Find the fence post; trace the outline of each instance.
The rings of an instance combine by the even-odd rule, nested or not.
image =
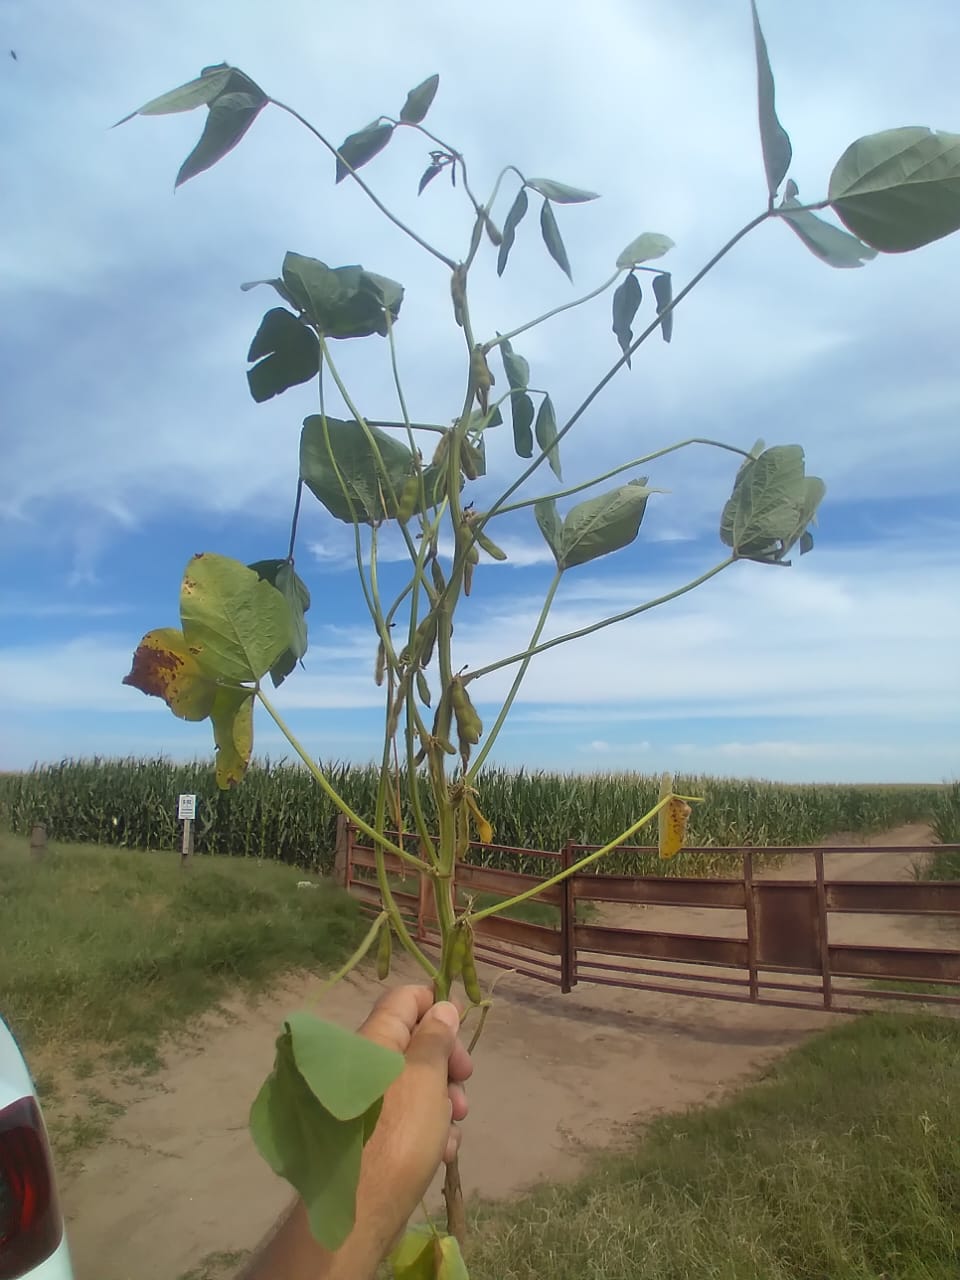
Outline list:
[[[570,992],[578,980],[576,970],[575,914],[575,901],[572,876],[560,883],[561,983],[561,992],[565,994]],[[561,870],[567,870],[574,864],[572,843],[569,839],[561,849]]]
[[[823,1002],[825,1009],[831,1009],[833,1004],[832,979],[830,964],[828,921],[825,887],[824,855],[820,848],[814,852],[816,879],[817,922],[819,939]]]
[[[47,845],[47,834],[45,825],[41,824],[34,824],[31,830],[30,841],[30,852],[33,860],[38,861],[42,860],[45,854]]]
[[[744,886],[749,980],[749,999],[755,1002],[759,1000],[759,983],[757,959],[757,931],[755,887],[753,877],[753,858],[751,849],[745,849],[742,854],[742,877]]]
[[[337,882],[349,891],[351,876],[352,835],[352,826],[344,813],[338,813],[336,820],[336,828],[334,862],[334,876]]]

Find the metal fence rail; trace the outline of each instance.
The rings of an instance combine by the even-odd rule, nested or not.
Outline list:
[[[557,910],[555,926],[499,916],[479,921],[474,932],[477,959],[571,991],[578,981],[714,999],[855,1012],[851,998],[912,1000],[960,1006],[960,917],[960,882],[866,881],[830,878],[825,855],[904,854],[903,847],[819,846],[709,850],[731,856],[731,876],[711,879],[578,872],[537,899]],[[891,946],[831,939],[832,916],[947,916],[958,924],[953,946]],[[416,939],[430,948],[440,945],[429,882],[387,852],[383,857],[394,898]],[[382,910],[373,848],[358,841],[356,830],[344,820],[339,829],[336,868],[341,882],[370,914]],[[453,877],[457,895],[488,893],[504,899],[524,891],[546,877],[460,862]],[[678,911],[677,927],[644,927],[641,914],[636,927],[603,920],[603,904]],[[810,860],[810,878],[770,878],[757,871],[758,854],[802,855]],[[568,842],[559,852],[484,845],[483,850],[547,859],[563,870],[597,848]],[[689,911],[726,913],[709,934],[689,932]],[[924,991],[890,989],[883,982],[923,983]],[[857,980],[859,985],[837,985],[836,979]],[[657,854],[654,849],[635,847],[637,854]],[[593,907],[587,920],[577,905]],[[929,849],[909,849],[920,857]]]

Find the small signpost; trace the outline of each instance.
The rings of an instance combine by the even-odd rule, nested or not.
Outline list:
[[[188,864],[188,859],[193,852],[194,840],[193,824],[196,817],[196,794],[180,794],[178,800],[178,819],[184,823],[183,827],[181,853],[181,868],[185,870]]]

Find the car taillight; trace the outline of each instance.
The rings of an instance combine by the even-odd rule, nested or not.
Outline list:
[[[15,1280],[49,1257],[59,1245],[63,1232],[63,1224],[55,1189],[47,1140],[39,1109],[34,1098],[26,1097],[0,1110],[0,1280]]]

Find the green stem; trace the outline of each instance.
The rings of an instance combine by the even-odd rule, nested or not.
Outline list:
[[[504,334],[500,335],[484,344],[484,351],[488,352],[494,347],[503,343],[565,311],[575,308],[591,300],[607,290],[618,278],[623,272],[619,268],[608,280],[578,299],[559,305],[536,318]]]
[[[269,98],[271,104],[290,115],[310,131],[347,170],[374,205],[399,229],[434,257],[453,270],[456,265],[454,261],[420,236],[390,211],[333,145],[307,120],[299,112],[273,98]]]
[[[332,802],[354,825],[374,842],[420,872],[429,872],[430,868],[427,863],[403,849],[362,819],[338,793],[280,716],[259,686],[256,695],[281,732],[299,756],[323,791]]]
[[[735,453],[747,459],[751,456],[749,452],[732,445],[706,438],[693,437],[647,454],[612,469],[591,479],[540,498],[536,497],[499,507],[495,514],[499,516],[534,505],[540,501],[555,500],[569,496],[594,486],[617,475],[692,445],[705,445]]]
[[[563,439],[615,375],[622,369],[637,350],[687,296],[713,267],[743,238],[772,215],[768,208],[744,226],[724,244],[721,248],[656,317],[588,394],[557,434],[555,441],[551,443],[551,450]],[[484,522],[498,512],[535,471],[548,455],[550,450],[543,450],[505,491],[486,515]]]
[[[484,740],[484,745],[472,763],[465,779],[469,782],[474,780],[497,739],[516,697],[531,661],[532,653],[540,638],[562,576],[562,570],[557,570],[551,582],[528,646],[529,654],[522,662],[511,687],[494,724]]]
[[[659,597],[588,626],[565,634],[469,673],[463,677],[465,683],[480,678],[506,666],[527,660],[533,656],[573,640],[589,635],[606,627],[629,619],[681,596],[698,587],[736,562],[737,557],[732,555],[687,584]]]
[[[498,914],[523,902],[562,882],[598,860],[624,843],[640,829],[652,820],[675,797],[671,794],[663,798],[641,818],[610,842],[554,876],[511,898],[469,914],[466,918],[472,925],[488,917]]]
[[[315,1006],[319,1003],[326,991],[352,971],[364,958],[376,939],[383,922],[389,918],[388,911],[382,911],[376,918],[359,945],[353,953],[335,973],[323,982],[313,1001]]]
[[[291,523],[291,528],[287,559],[293,565],[295,547],[302,496],[303,482],[301,477],[298,477],[295,502]]]

